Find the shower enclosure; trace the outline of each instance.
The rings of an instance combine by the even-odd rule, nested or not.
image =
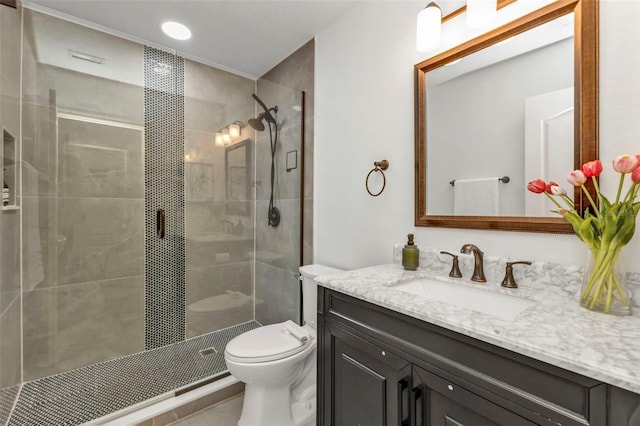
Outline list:
[[[22,131],[19,161],[21,181],[16,204],[21,209],[22,275],[22,390],[9,425],[28,420],[43,421],[36,413],[53,413],[56,422],[74,424],[89,420],[224,371],[223,347],[231,337],[259,325],[300,317],[299,284],[295,275],[301,262],[303,93],[265,80],[259,82],[180,57],[177,53],[146,46],[32,10],[23,8],[22,75]],[[244,124],[259,112],[251,95],[256,91],[271,106],[278,106],[279,146],[276,155],[273,204],[282,212],[279,227],[269,227],[267,217],[270,164],[268,137]],[[73,400],[87,395],[92,394],[92,400]]]

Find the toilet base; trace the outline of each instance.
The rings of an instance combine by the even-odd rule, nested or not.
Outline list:
[[[256,384],[246,384],[242,412],[238,426],[301,426],[294,421],[291,410],[291,399],[289,387],[276,388],[270,387],[262,387]]]

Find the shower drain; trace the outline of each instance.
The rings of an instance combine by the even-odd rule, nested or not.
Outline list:
[[[218,353],[217,349],[215,347],[211,347],[209,348],[203,349],[199,351],[200,354],[203,358]]]

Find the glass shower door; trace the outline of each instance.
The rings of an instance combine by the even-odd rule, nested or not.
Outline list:
[[[270,132],[268,125],[264,131],[256,132],[256,247],[255,256],[256,320],[264,325],[290,320],[300,323],[301,311],[300,282],[298,278],[298,269],[301,264],[303,207],[304,109],[304,97],[302,92],[286,87],[263,78],[258,80],[257,89],[258,95],[270,109],[277,106],[276,120],[278,125],[277,141]],[[270,205],[278,210],[279,222],[275,227],[270,219]],[[256,113],[264,112],[259,105]]]
[[[185,64],[185,175],[186,256],[186,337],[190,338],[254,320],[253,261],[254,233],[254,192],[253,185],[255,164],[254,147],[255,132],[246,124],[248,118],[253,116],[255,108],[251,95],[255,89],[255,81],[188,60]]]
[[[22,199],[23,271],[23,360],[24,380],[29,381],[144,350],[144,140],[142,46],[40,13],[24,9],[23,81]]]

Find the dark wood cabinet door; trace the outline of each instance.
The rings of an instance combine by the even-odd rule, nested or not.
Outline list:
[[[395,355],[343,330],[328,326],[326,329],[330,335],[328,339],[331,343],[331,382],[330,387],[333,421],[329,424],[336,426],[409,426],[409,400],[411,367],[408,362]]]
[[[414,366],[413,371],[412,408],[414,420],[414,426],[534,426],[534,423],[507,410],[451,382],[418,367]]]

